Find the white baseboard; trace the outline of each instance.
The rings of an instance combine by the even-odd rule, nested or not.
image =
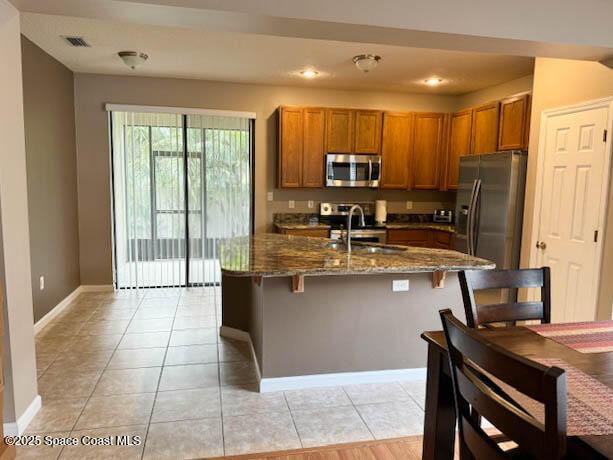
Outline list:
[[[387,383],[401,381],[425,381],[426,377],[426,368],[415,368],[413,369],[403,369],[372,371],[336,373],[311,375],[271,378],[265,378],[260,380],[260,393],[303,389],[319,387],[347,385],[369,383]]]
[[[82,287],[80,285],[71,293],[60,302],[48,312],[34,324],[34,331],[35,335],[39,333],[43,328],[63,311],[69,304],[75,300],[82,291]]]
[[[246,342],[249,344],[252,359],[255,365],[256,375],[259,382],[262,380],[258,362],[254,347],[249,333],[245,331],[230,327],[221,325],[220,328],[220,336],[230,339],[233,339]]]
[[[24,432],[37,413],[41,409],[42,401],[40,395],[37,395],[25,411],[18,418],[16,422],[5,423],[3,424],[4,436],[19,436],[24,433]]]
[[[81,288],[81,292],[109,292],[114,290],[113,285],[81,285],[80,288]]]

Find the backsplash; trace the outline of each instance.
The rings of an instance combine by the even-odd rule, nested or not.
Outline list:
[[[310,219],[319,217],[318,213],[274,213],[272,220],[273,224],[309,224]],[[432,213],[414,213],[410,214],[404,213],[388,213],[387,218],[387,223],[428,223],[432,222]]]

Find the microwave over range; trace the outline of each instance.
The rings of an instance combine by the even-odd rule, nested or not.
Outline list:
[[[378,188],[381,174],[381,155],[360,154],[356,155],[352,154],[326,154],[326,187],[365,187]]]

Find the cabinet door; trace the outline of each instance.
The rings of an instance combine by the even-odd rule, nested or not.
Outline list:
[[[392,244],[419,247],[432,247],[432,235],[430,230],[420,229],[390,229],[387,233],[387,243]]]
[[[509,150],[525,148],[525,133],[528,113],[529,97],[528,95],[513,97],[501,100],[500,115],[498,150]]]
[[[305,108],[303,111],[303,133],[304,139],[302,165],[302,187],[322,187],[324,178],[325,134],[325,114],[323,109],[317,108]]]
[[[499,102],[494,102],[475,108],[473,111],[472,154],[492,153],[498,150],[499,111]]]
[[[445,182],[446,189],[457,189],[459,180],[459,167],[460,157],[471,154],[471,143],[473,114],[472,110],[466,110],[451,115],[449,129],[449,141]]]
[[[355,134],[354,153],[363,153],[376,154],[380,153],[381,147],[382,112],[378,111],[365,111],[359,110],[355,112]]]
[[[302,159],[304,139],[303,132],[303,113],[302,108],[290,107],[281,107],[280,112],[279,143],[279,186],[283,188],[295,188],[301,186],[302,170]]]
[[[349,153],[353,152],[354,122],[354,111],[347,109],[328,109],[326,115],[326,153]]]
[[[412,168],[413,169],[412,182],[413,189],[420,189],[431,190],[439,188],[439,174],[443,141],[444,123],[445,115],[438,113],[416,113],[414,121],[414,142]]]
[[[396,113],[386,112],[383,116],[382,159],[382,171],[380,184],[381,188],[388,189],[398,189],[405,190],[409,188],[409,165],[413,143],[413,115],[410,113]]]

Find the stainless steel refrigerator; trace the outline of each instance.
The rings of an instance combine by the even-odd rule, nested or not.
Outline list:
[[[523,216],[527,158],[527,151],[508,151],[488,154],[465,156],[460,159],[460,175],[456,205],[456,250],[496,262],[497,269],[511,269],[518,268],[519,262]],[[511,300],[515,292],[500,291],[495,295],[500,301]]]

